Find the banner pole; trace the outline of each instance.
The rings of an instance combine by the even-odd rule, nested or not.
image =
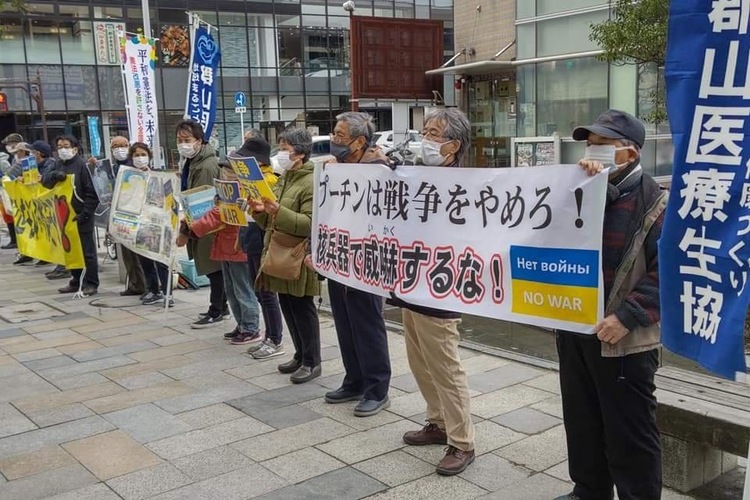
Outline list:
[[[143,21],[143,33],[146,38],[151,38],[152,35],[150,21],[150,15],[149,0],[141,0],[142,11]]]
[[[183,119],[188,119],[190,116],[188,111],[190,102],[189,101],[192,81],[191,78],[193,71],[195,38],[198,25],[196,21],[196,16],[192,13],[188,11],[189,21],[190,51],[190,57],[188,69],[188,73],[185,103],[185,107],[183,115]]]

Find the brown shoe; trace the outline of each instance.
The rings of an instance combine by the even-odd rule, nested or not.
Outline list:
[[[421,446],[425,445],[440,444],[444,445],[447,444],[447,436],[446,432],[433,423],[429,423],[421,429],[417,431],[412,431],[406,432],[403,436],[403,442],[410,445]]]
[[[441,460],[436,469],[436,472],[441,475],[450,476],[459,474],[465,470],[475,459],[475,451],[462,451],[452,446],[448,446],[445,457]]]

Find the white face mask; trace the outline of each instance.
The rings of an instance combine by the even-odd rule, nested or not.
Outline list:
[[[58,155],[63,161],[67,161],[71,159],[75,156],[75,149],[71,148],[60,148],[62,149],[58,149]]]
[[[134,156],[133,159],[133,165],[134,167],[139,169],[144,170],[148,169],[150,164],[150,160],[148,156]]]
[[[586,147],[583,160],[592,161],[597,161],[606,167],[614,167],[618,169],[629,165],[629,162],[621,164],[616,164],[615,161],[616,152],[622,150],[635,149],[631,146],[621,147],[617,147],[613,145],[590,145]]]
[[[290,157],[290,151],[279,151],[276,158],[278,163],[279,168],[281,171],[283,173],[289,170],[293,167],[295,162]]]
[[[440,151],[442,146],[450,141],[444,143],[440,143],[426,139],[423,139],[421,144],[420,153],[424,165],[429,166],[440,166],[445,164],[447,157],[442,155]]]
[[[112,150],[114,158],[118,161],[124,161],[127,159],[128,155],[128,148],[124,147],[116,147],[112,149]]]
[[[196,142],[192,143],[182,143],[177,145],[178,150],[179,154],[185,158],[189,159],[195,157],[198,151],[195,146]]]

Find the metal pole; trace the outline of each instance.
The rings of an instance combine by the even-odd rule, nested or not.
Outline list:
[[[41,76],[40,72],[37,68],[37,74],[36,79],[37,89],[36,102],[38,110],[41,116],[42,125],[43,131],[43,138],[46,143],[49,143],[49,140],[47,124],[45,108],[44,103],[44,99]]]
[[[240,125],[241,129],[240,133],[241,141],[240,145],[244,144],[244,136],[245,132],[244,121],[244,113],[239,113],[240,117]]]
[[[149,0],[141,0],[143,20],[143,33],[146,38],[151,38],[152,35],[151,30],[150,19],[150,15]]]
[[[355,68],[358,74],[358,66],[354,65],[355,57],[355,39],[354,32],[352,28],[353,10],[349,11],[350,27],[350,70],[351,92],[351,111],[359,111],[359,103],[355,73]]]

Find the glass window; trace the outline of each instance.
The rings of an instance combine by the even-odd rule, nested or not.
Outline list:
[[[536,54],[536,23],[530,23],[528,24],[519,25],[516,27],[517,41],[517,57],[519,60],[535,58]]]
[[[59,7],[59,12],[61,17],[69,17],[85,19],[90,19],[89,6],[85,5],[70,5],[60,4]]]
[[[121,72],[119,67],[103,66],[98,66],[98,72],[101,104],[103,110],[121,110],[125,108],[124,94],[123,89]]]
[[[220,26],[245,26],[246,22],[246,16],[243,8],[243,12],[232,12],[220,11],[218,15],[219,23]]]
[[[535,17],[536,13],[536,0],[516,0],[516,19],[524,19],[528,18]]]
[[[622,110],[635,115],[637,112],[637,90],[638,84],[637,65],[628,64],[624,65],[612,65],[609,70],[610,71],[609,108]]]
[[[304,15],[302,17],[302,25],[306,28],[316,28],[321,27],[323,28],[327,26],[326,16]]]
[[[431,11],[431,19],[451,21],[453,20],[453,9],[452,0],[432,0]]]
[[[610,2],[606,0],[566,0],[562,2],[559,0],[536,0],[537,6],[537,15],[539,16],[561,12],[566,12],[586,7],[590,7],[600,5],[606,5]],[[533,3],[533,0],[519,0],[518,3]]]
[[[118,6],[94,6],[94,17],[98,19],[123,19],[123,9]]]
[[[64,65],[65,89],[68,110],[99,110],[98,93],[98,83],[96,73],[96,68],[92,66],[74,66]]]
[[[295,28],[285,28],[277,30],[278,46],[278,61],[281,69],[280,74],[284,76],[292,75],[296,73],[301,73],[302,63],[302,51],[300,30]],[[273,32],[270,30],[261,30],[264,32]]]
[[[29,65],[28,70],[29,76],[36,76],[38,71],[42,82],[42,86],[45,110],[50,111],[65,111],[65,86],[63,78],[62,66],[56,65]]]
[[[219,33],[221,51],[222,55],[221,60],[222,67],[248,67],[248,55],[247,36],[248,30],[245,28],[234,28],[222,27]],[[255,33],[254,29],[251,33]]]
[[[373,0],[373,15],[379,17],[393,17],[394,13],[393,2],[388,0]]]
[[[329,28],[339,28],[344,29],[348,31],[350,25],[348,17],[338,16],[328,16],[328,24]],[[413,16],[408,16],[411,17]]]
[[[326,13],[326,0],[305,0],[301,7],[302,14],[325,15]]]
[[[536,56],[540,57],[593,50],[597,49],[596,44],[589,40],[590,26],[598,23],[608,18],[608,10],[598,11],[574,16],[569,16],[541,21],[536,23],[537,47]]]
[[[26,3],[25,7],[27,10],[27,15],[34,16],[32,15],[37,15],[54,14],[54,5],[48,4],[30,3]],[[5,18],[2,22],[5,23]],[[9,1],[4,3],[10,3]]]
[[[517,72],[517,132],[519,136],[524,137],[536,136],[536,65],[529,64],[518,67]]]
[[[638,71],[637,110],[637,114],[640,118],[646,116],[653,112],[655,107],[654,101],[657,95],[662,100],[664,100],[666,86],[663,67],[657,70],[656,65],[652,64],[640,65]],[[664,121],[656,127],[654,124],[646,123],[647,134],[670,134],[670,129],[668,121]]]
[[[33,63],[49,63],[60,64],[60,53],[58,32],[59,28],[56,22],[45,20],[30,20],[26,22],[24,33],[26,41],[26,49],[28,62]]]
[[[25,63],[25,57],[23,41],[23,26],[20,18],[3,18],[2,23],[2,35],[0,38],[0,53],[2,53],[2,63]]]
[[[91,21],[62,21],[60,25],[60,38],[62,46],[63,58],[63,62],[67,64],[89,64],[93,65],[95,62],[95,54],[94,39]]]
[[[394,8],[395,8],[395,17],[400,18],[414,18],[414,5],[413,1],[396,0]]]
[[[556,132],[565,137],[569,136],[577,125],[590,123],[602,112],[608,108],[608,65],[593,58],[576,59],[537,64],[537,95],[535,100],[537,109],[537,134],[544,136],[550,135]]]
[[[296,15],[286,15],[276,14],[276,22],[278,27],[294,27],[298,28],[300,25],[300,16]],[[256,19],[255,20],[256,16],[248,16],[248,22],[251,22],[251,18],[254,25],[260,25]]]
[[[28,94],[19,88],[4,87],[3,92],[7,95],[9,112],[22,111],[28,111],[30,108],[30,100]],[[0,78],[19,81],[19,83],[27,80],[26,66],[22,65],[14,65],[4,64],[0,66]],[[36,111],[36,106],[33,107]]]

